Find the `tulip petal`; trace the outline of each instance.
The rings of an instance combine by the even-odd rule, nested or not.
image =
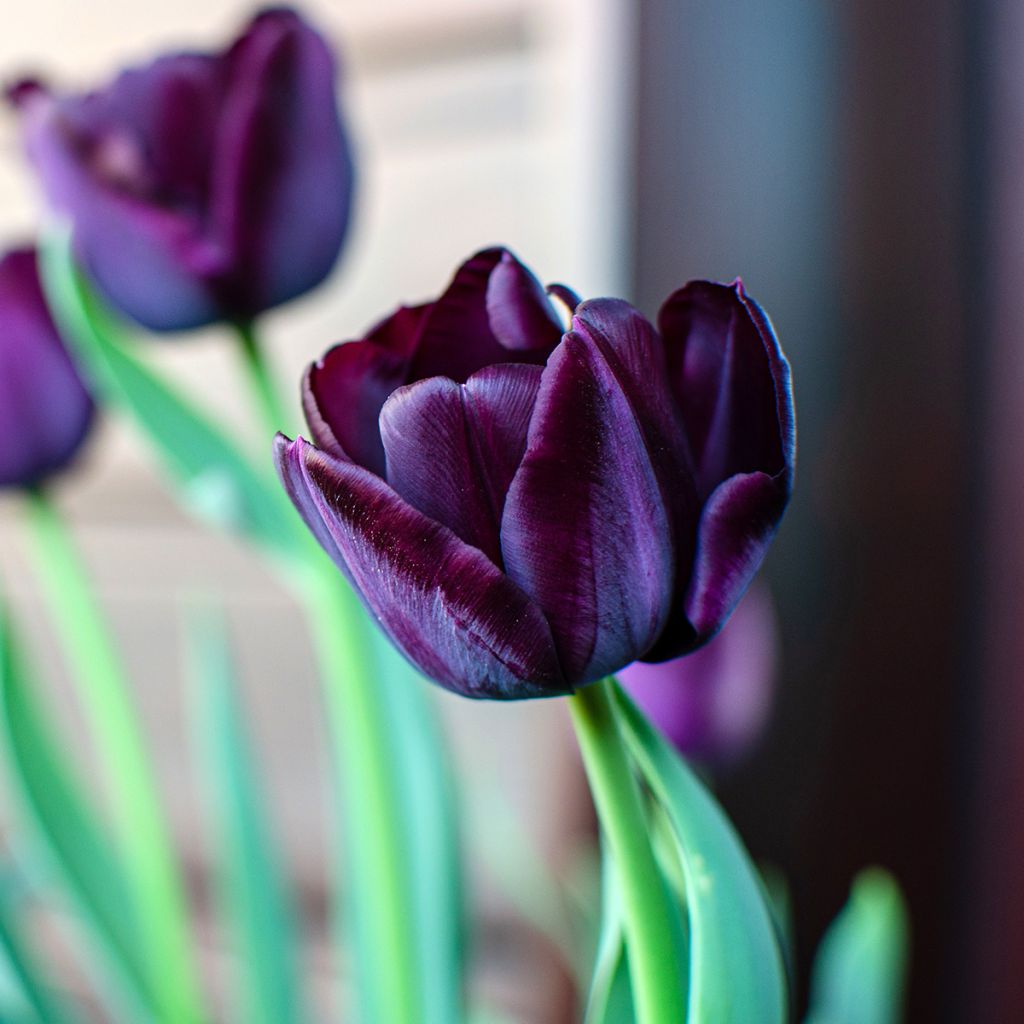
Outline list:
[[[62,103],[67,122],[88,157],[92,171],[123,191],[200,215],[204,204],[210,169],[210,155],[218,129],[223,81],[219,60],[209,54],[177,53],[158,58],[148,65],[124,70],[107,88]]]
[[[627,302],[615,299],[598,299],[580,303],[573,320],[573,329],[586,337],[599,349],[631,405],[646,441],[674,527],[680,578],[686,578],[692,553],[688,539],[693,533],[699,513],[692,463],[686,432],[669,385],[664,348],[661,338],[647,319]]]
[[[688,284],[668,298],[659,315],[659,326],[665,341],[671,379],[685,421],[697,469],[700,498],[706,498],[723,481],[739,473],[792,474],[795,452],[795,430],[789,368],[766,315],[744,292],[740,281],[729,286],[699,280]]]
[[[354,171],[335,99],[336,64],[325,42],[290,9],[270,9],[257,16],[224,57],[228,82],[213,161],[209,212],[212,232],[235,258],[235,272],[221,285],[226,306],[254,312],[289,300],[319,284],[333,267],[347,229]]]
[[[525,450],[528,428],[541,377],[540,367],[506,364],[481,370],[462,386],[444,377],[430,378],[396,390],[385,402],[380,417],[380,432],[386,454],[388,484],[406,501],[427,516],[448,527],[464,541],[483,551],[497,566],[502,567],[499,530],[506,492]]]
[[[686,649],[692,649],[714,636],[724,623],[746,590],[759,567],[773,537],[789,496],[788,479],[784,471],[775,477],[762,473],[739,474],[723,482],[713,491],[704,508],[698,532],[697,549],[689,590],[686,599],[686,615],[696,634],[695,640],[687,643]]]
[[[576,330],[587,335],[601,350],[630,402],[643,431],[652,463],[656,471],[672,527],[675,557],[675,572],[671,612],[653,652],[659,658],[662,647],[675,652],[681,644],[693,641],[693,632],[685,616],[685,597],[689,584],[700,508],[698,504],[693,466],[683,422],[669,385],[664,346],[661,338],[647,319],[628,303],[613,298],[585,301],[578,308],[573,323]]]
[[[674,555],[670,525],[657,475],[649,456],[646,440],[631,404],[603,353],[584,332],[569,332],[547,362],[530,426],[527,451],[509,489],[502,524],[502,547],[507,573],[540,605],[552,627],[565,675],[575,682],[590,682],[622,667],[647,651],[664,626],[672,592]]]
[[[513,699],[561,694],[572,690],[562,675],[548,624],[538,607],[480,552],[406,503],[387,484],[360,466],[330,457],[301,440],[291,442],[279,435],[274,452],[279,472],[301,515],[400,650],[420,670],[447,688],[470,697]]]
[[[562,326],[536,277],[508,251],[503,251],[500,260],[491,273],[488,281],[485,304],[491,330],[501,345],[510,350],[542,350],[546,355],[558,344],[562,333]]]
[[[313,438],[318,446],[337,456],[347,458],[383,477],[385,473],[385,457],[378,426],[380,412],[387,397],[406,380],[410,353],[414,348],[427,306],[402,307],[375,327],[364,341],[351,341],[334,347],[308,368],[302,382],[302,404]]]
[[[37,273],[35,252],[30,249],[17,249],[0,258],[0,486],[32,486],[62,467],[72,458],[87,435],[94,416],[94,404],[56,330],[45,301]]]
[[[518,266],[518,262],[506,249],[494,248],[478,252],[459,268],[445,292],[433,303],[425,320],[408,379],[412,381],[434,376],[445,376],[461,383],[478,370],[490,365],[509,362],[542,364],[560,338],[555,332],[547,336],[542,344],[525,347],[509,348],[502,344],[492,328],[488,303],[497,315],[506,340],[522,343],[522,327],[513,325],[538,322],[544,315],[538,310],[525,312],[534,298],[547,304],[543,294],[532,296],[528,288],[514,285],[519,273],[506,267],[494,291],[490,292],[489,285],[492,275],[507,256]]]

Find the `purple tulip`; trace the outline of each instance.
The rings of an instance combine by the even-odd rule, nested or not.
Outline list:
[[[302,393],[314,445],[278,437],[276,455],[283,482],[301,515],[400,650],[428,676],[449,689],[474,697],[515,698],[567,693],[641,658],[664,660],[694,650],[717,633],[757,570],[791,493],[795,445],[789,369],[765,315],[737,284],[689,283],[666,300],[656,329],[628,303],[610,298],[579,302],[565,287],[552,290],[573,315],[569,331],[535,277],[506,250],[491,248],[466,261],[440,299],[425,305],[401,308],[361,341],[335,347],[307,371]]]
[[[324,280],[337,258],[348,225],[353,167],[335,96],[336,62],[322,37],[290,10],[276,9],[260,13],[230,48],[219,54],[175,53],[123,73],[104,89],[84,95],[56,96],[34,81],[25,81],[8,91],[22,116],[28,151],[50,205],[72,221],[77,252],[110,302],[151,330],[183,330],[216,321],[247,322],[264,310],[299,296]]]
[[[10,251],[0,259],[0,487],[32,487],[70,462],[81,446],[93,421],[94,404],[58,334],[45,301],[38,276],[35,250],[28,248]]]
[[[633,699],[683,755],[700,761],[721,764],[738,760],[758,738],[769,716],[777,660],[775,618],[767,590],[754,584],[739,603],[729,621],[710,642],[688,656],[657,664],[636,662],[618,673],[619,681]]]

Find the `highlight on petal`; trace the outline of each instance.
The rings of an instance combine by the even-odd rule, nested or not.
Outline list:
[[[745,294],[739,280],[732,286],[697,280],[676,291],[663,305],[657,322],[665,341],[670,377],[686,426],[696,466],[700,497],[705,500],[718,485],[735,474],[756,472],[791,477],[795,454],[795,428],[789,367],[769,322],[762,309]]]
[[[279,472],[300,513],[402,653],[423,672],[447,688],[467,696],[512,699],[562,694],[572,690],[561,670],[548,624],[539,608],[482,553],[409,505],[381,480],[363,468],[331,457],[302,441],[279,438],[274,452]]]
[[[635,413],[599,348],[583,333],[569,332],[553,355],[544,371],[529,430],[527,450],[510,487],[502,523],[502,551],[507,572],[541,607],[551,625],[566,677],[586,683],[614,671],[643,654],[660,634],[670,607],[675,561],[670,523],[659,482]]]

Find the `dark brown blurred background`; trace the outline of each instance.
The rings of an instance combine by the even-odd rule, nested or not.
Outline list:
[[[842,903],[851,874],[868,862],[894,870],[909,897],[914,931],[909,1020],[1012,1021],[1024,1016],[1024,648],[1024,316],[1024,165],[1024,8],[1021,4],[858,0],[828,5],[783,0],[769,4],[644,4],[641,12],[634,293],[649,308],[679,274],[742,275],[771,312],[793,360],[798,400],[800,451],[796,496],[769,564],[784,631],[784,674],[772,731],[758,753],[724,787],[724,799],[756,854],[783,866],[793,886],[801,977],[821,930]]]

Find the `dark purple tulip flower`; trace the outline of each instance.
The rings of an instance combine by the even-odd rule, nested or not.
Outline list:
[[[414,665],[446,688],[473,697],[518,698],[568,693],[640,659],[666,660],[696,649],[718,632],[757,570],[789,498],[796,449],[789,369],[766,317],[740,286],[693,282],[668,297],[656,328],[624,300],[598,299],[581,303],[563,286],[551,290],[572,315],[569,329],[533,275],[506,250],[490,249],[469,258],[437,301],[398,310],[360,341],[335,347],[306,373],[302,394],[313,443],[277,438],[278,469],[296,508],[394,642]]]
[[[774,614],[768,592],[755,584],[740,601],[728,622],[710,642],[688,656],[661,663],[636,662],[618,673],[619,681],[639,707],[654,722],[683,755],[702,762],[723,765],[741,758],[758,738],[768,719],[775,680],[777,649]]]
[[[10,251],[0,259],[0,487],[33,487],[71,462],[87,435],[94,416],[94,404],[58,334],[45,301],[38,276],[35,250],[28,248]]]
[[[124,72],[105,88],[83,95],[56,96],[35,81],[22,82],[8,92],[21,113],[28,151],[50,205],[72,221],[77,252],[108,299],[126,314],[152,330],[181,330],[217,321],[246,322],[264,310],[294,298],[319,284],[333,267],[347,229],[352,185],[352,163],[336,102],[336,61],[322,37],[291,10],[274,8],[256,16],[239,38],[222,53],[173,53]]]

